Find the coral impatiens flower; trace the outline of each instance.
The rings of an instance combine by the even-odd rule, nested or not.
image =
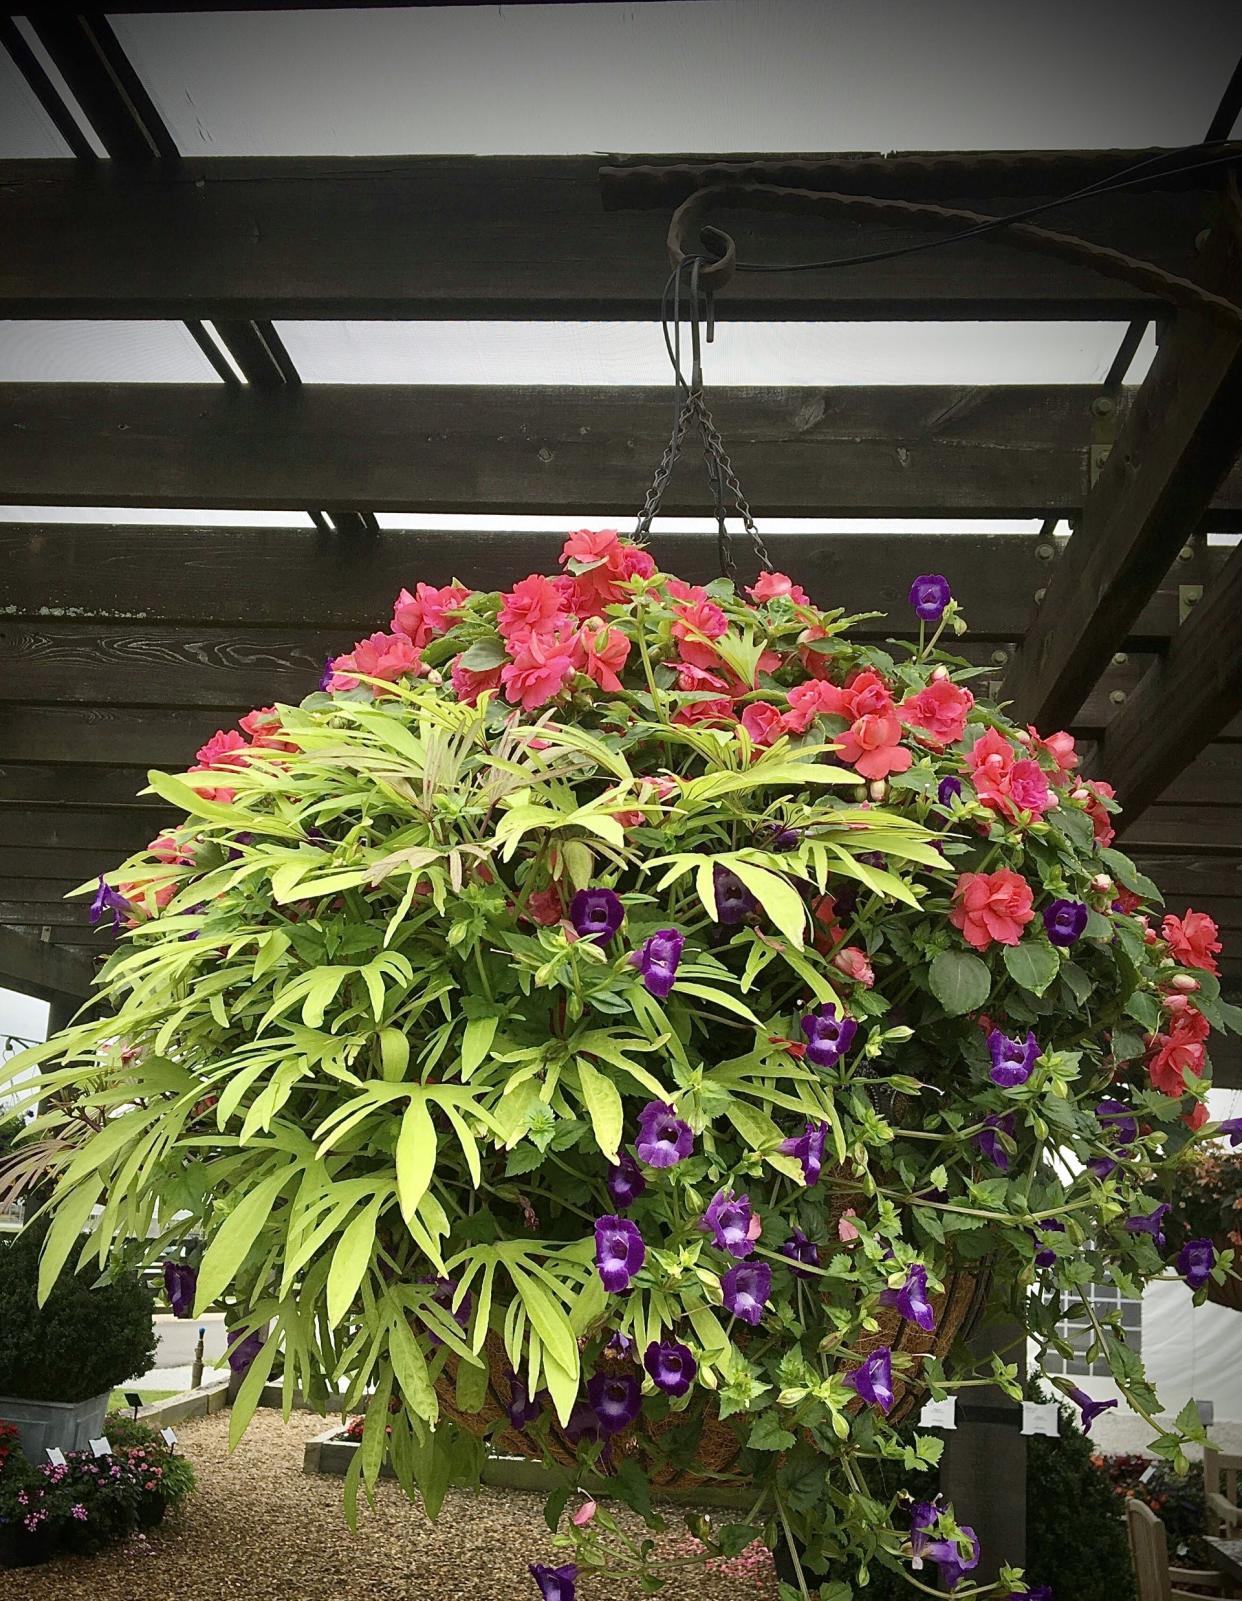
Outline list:
[[[1169,913],[1163,918],[1162,933],[1171,953],[1180,965],[1200,969],[1216,975],[1219,970],[1214,956],[1223,949],[1218,937],[1218,928],[1212,918],[1206,914],[1188,909],[1183,918]]]
[[[913,753],[900,745],[902,726],[894,712],[883,715],[868,714],[860,717],[836,737],[839,757],[867,780],[878,780],[907,770],[913,763]]]
[[[1016,759],[1013,747],[997,730],[989,728],[973,746],[966,759],[979,800],[1012,821],[1021,812],[1029,812],[1037,821],[1049,807],[1050,797],[1047,779],[1038,762],[1030,758]]]
[[[802,587],[791,580],[787,575],[777,572],[766,572],[761,574],[754,585],[748,587],[747,592],[753,600],[760,603],[779,598],[787,598],[799,605],[810,605],[810,598]]]
[[[968,717],[974,705],[974,696],[970,691],[945,679],[935,679],[916,694],[902,702],[900,709],[906,721],[920,729],[920,742],[939,751],[962,739]]]
[[[1115,830],[1111,822],[1111,815],[1103,803],[1104,799],[1115,799],[1115,791],[1112,785],[1102,780],[1092,780],[1084,786],[1086,792],[1084,809],[1091,820],[1096,843],[1103,848],[1110,847],[1115,837]]]
[[[453,690],[459,701],[474,706],[482,693],[499,689],[501,682],[501,666],[479,671],[464,667],[459,658],[453,661],[450,673],[450,679]]]
[[[357,688],[362,677],[392,682],[405,675],[419,673],[421,664],[420,652],[406,635],[376,632],[356,644],[351,652],[334,659],[331,664],[332,675],[327,688],[333,692]]]
[[[199,770],[244,766],[251,748],[250,744],[243,735],[233,730],[226,731],[219,730],[195,753]]]
[[[602,688],[611,692],[620,692],[623,687],[619,675],[626,665],[631,649],[630,640],[617,628],[602,624],[597,627],[584,626],[580,638],[583,655],[583,669],[590,678]]]
[[[421,582],[416,585],[414,594],[403,588],[395,601],[392,622],[393,631],[407,636],[420,650],[429,639],[447,632],[456,620],[455,614],[471,598],[472,590],[460,585],[449,585],[440,588]]]
[[[681,658],[694,666],[709,669],[720,668],[720,658],[710,642],[727,632],[727,620],[723,611],[709,599],[674,605],[675,620],[672,625],[672,635],[679,645]]]
[[[555,631],[564,619],[564,607],[561,589],[556,581],[542,575],[532,574],[517,583],[503,598],[496,625],[499,633],[512,650],[535,637],[542,637]]]
[[[775,706],[765,702],[748,704],[739,720],[756,748],[763,749],[774,743],[784,733],[784,719]]]
[[[1018,945],[1024,928],[1033,918],[1033,895],[1030,885],[1018,874],[1007,867],[988,873],[966,873],[959,875],[948,920],[962,932],[964,939],[978,951],[987,950],[992,943]]]
[[[520,704],[525,710],[535,710],[555,698],[575,672],[574,652],[571,644],[556,636],[539,636],[531,634],[513,650],[513,660],[502,667],[500,674],[506,700],[513,704]]]

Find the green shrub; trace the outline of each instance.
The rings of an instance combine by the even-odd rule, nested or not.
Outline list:
[[[152,1367],[155,1351],[152,1297],[136,1273],[120,1273],[109,1281],[97,1282],[97,1273],[88,1266],[74,1275],[62,1275],[43,1307],[37,1301],[38,1263],[44,1230],[36,1227],[0,1246],[0,1394],[19,1398],[76,1402],[99,1394]]]

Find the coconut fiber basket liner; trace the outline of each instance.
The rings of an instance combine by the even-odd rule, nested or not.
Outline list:
[[[889,1307],[878,1309],[879,1328],[858,1342],[863,1354],[882,1345],[916,1358],[932,1355],[943,1360],[956,1341],[970,1332],[986,1299],[987,1266],[976,1262],[948,1273],[943,1293],[933,1298],[937,1326],[930,1335]],[[690,1488],[732,1470],[744,1442],[731,1423],[718,1419],[711,1396],[704,1395],[707,1411],[695,1453],[696,1471],[690,1472],[659,1465],[660,1451],[644,1451],[644,1441],[657,1442],[661,1431],[685,1421],[685,1414],[673,1414],[660,1425],[641,1421],[611,1440],[613,1455],[655,1458],[647,1463],[654,1484],[672,1491]],[[545,1452],[539,1440],[507,1425],[510,1398],[509,1365],[501,1337],[489,1333],[481,1353],[489,1365],[489,1379],[485,1403],[479,1411],[465,1414],[456,1403],[456,1360],[447,1362],[436,1388],[442,1414],[476,1436],[489,1436],[492,1449],[501,1455],[541,1458]],[[893,1422],[906,1418],[920,1401],[924,1387],[920,1378],[922,1362],[916,1359],[905,1374],[894,1373],[895,1403],[888,1415]],[[553,1415],[546,1439],[546,1451],[557,1461],[567,1466],[577,1462],[577,1451]]]
[[[1225,1250],[1233,1250],[1235,1254],[1235,1264],[1232,1274],[1226,1278],[1224,1284],[1219,1284],[1213,1279],[1208,1280],[1207,1299],[1215,1304],[1237,1311],[1242,1311],[1242,1277],[1237,1276],[1242,1270],[1242,1249],[1233,1234],[1223,1233],[1213,1237],[1213,1244],[1218,1254]]]

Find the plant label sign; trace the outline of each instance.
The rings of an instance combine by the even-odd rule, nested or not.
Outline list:
[[[65,1455],[61,1448],[55,1447],[53,1448],[46,1448],[46,1454],[50,1464],[54,1467],[63,1467],[67,1465]]]
[[[1042,1403],[1023,1401],[1023,1407],[1021,1433],[1026,1436],[1039,1434],[1057,1437],[1059,1433],[1059,1408],[1056,1402]]]
[[[111,1455],[112,1451],[108,1438],[105,1436],[89,1441],[90,1448],[95,1458]]]
[[[954,1396],[943,1400],[928,1401],[923,1407],[919,1421],[921,1427],[951,1430],[956,1429],[956,1411],[957,1401]]]
[[[161,1436],[171,1452],[179,1440],[175,1430],[171,1427],[166,1427],[160,1430]]]

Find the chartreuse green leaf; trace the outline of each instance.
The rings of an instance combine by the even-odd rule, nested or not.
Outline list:
[[[380,1031],[379,1036],[381,1055],[381,1069],[383,1078],[391,1083],[405,1078],[410,1056],[410,1046],[408,1037],[395,1027],[386,1027]]]
[[[229,1450],[235,1449],[260,1402],[280,1346],[278,1335],[279,1321],[274,1329],[269,1331],[253,1361],[246,1372],[231,1409],[229,1429]]]
[[[40,1307],[46,1302],[69,1255],[81,1236],[101,1192],[101,1186],[93,1181],[84,1183],[66,1198],[61,1199],[53,1221],[48,1231],[41,1256],[38,1289],[38,1300]]]
[[[359,1290],[373,1255],[377,1222],[382,1200],[378,1197],[348,1224],[333,1254],[327,1282],[327,1311],[329,1324],[335,1328],[343,1321]]]
[[[429,1186],[436,1162],[437,1142],[435,1127],[425,1100],[420,1094],[411,1099],[403,1118],[396,1148],[396,1171],[398,1199],[402,1217],[409,1223]]]
[[[597,1070],[584,1058],[578,1058],[577,1065],[583,1101],[588,1112],[597,1144],[609,1161],[615,1163],[623,1129],[623,1112],[620,1094],[611,1080]]]
[[[404,1309],[398,1305],[390,1308],[389,1325],[389,1357],[397,1383],[407,1403],[417,1416],[433,1424],[438,1416],[438,1404],[424,1354],[407,1321]],[[463,1362],[462,1369],[468,1369],[468,1365]],[[486,1379],[486,1368],[482,1370]]]
[[[930,965],[928,977],[931,991],[949,1016],[958,1016],[982,1006],[987,999],[991,988],[991,975],[987,965],[978,957],[968,952],[946,951],[938,954]]]
[[[201,1316],[230,1284],[255,1243],[268,1220],[277,1198],[295,1172],[282,1162],[281,1168],[254,1186],[228,1214],[207,1247],[200,1266],[195,1305],[195,1316]]]

